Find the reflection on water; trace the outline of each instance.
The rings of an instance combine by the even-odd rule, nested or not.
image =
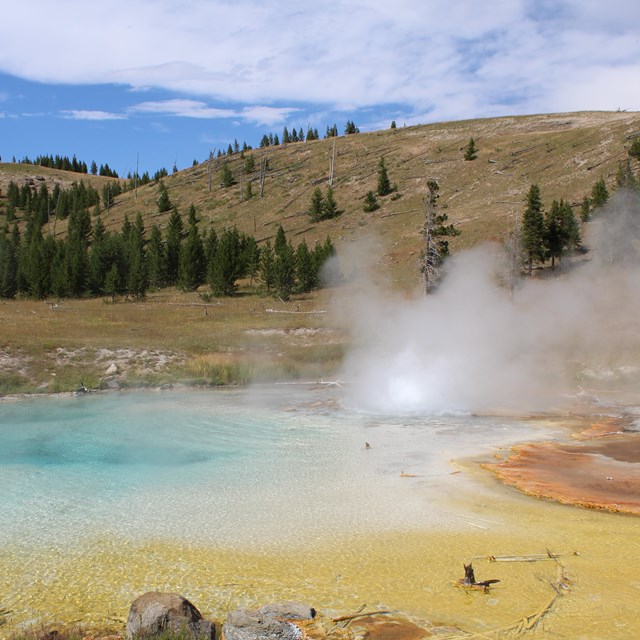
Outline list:
[[[396,609],[422,620],[485,632],[511,623],[533,612],[549,599],[556,570],[553,561],[530,563],[489,563],[486,556],[544,553],[547,548],[561,554],[573,586],[545,620],[539,637],[634,637],[640,630],[635,604],[639,595],[640,521],[630,517],[571,508],[531,499],[497,483],[466,456],[490,456],[493,449],[520,440],[548,437],[554,432],[549,423],[460,416],[381,418],[336,408],[326,390],[293,394],[289,387],[260,399],[248,392],[115,394],[0,404],[0,438],[0,608],[12,610],[3,631],[27,620],[123,620],[134,597],[149,589],[177,591],[189,597],[203,612],[218,618],[234,607],[284,599],[302,599],[319,608],[342,613],[362,606]],[[477,578],[502,580],[490,594],[468,593],[452,585],[463,574],[462,563],[474,558]]]

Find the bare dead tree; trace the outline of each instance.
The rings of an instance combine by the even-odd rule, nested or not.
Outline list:
[[[208,191],[211,192],[212,186],[212,166],[214,157],[215,147],[210,151],[208,162]]]
[[[336,143],[336,139],[334,136],[333,142],[332,153],[330,161],[330,165],[329,182],[328,180],[329,186],[333,186],[334,173],[335,161]]]
[[[440,278],[441,272],[440,268],[443,261],[449,253],[449,249],[447,237],[457,236],[461,232],[452,224],[445,224],[448,220],[448,216],[443,213],[439,213],[437,209],[437,200],[440,195],[438,182],[434,179],[429,179],[427,183],[428,193],[426,201],[425,224],[423,232],[424,238],[424,246],[422,258],[421,271],[423,275],[425,295],[429,294],[436,285]]]
[[[262,199],[264,192],[264,186],[266,174],[267,164],[267,156],[265,151],[261,159],[260,172],[260,196]]]

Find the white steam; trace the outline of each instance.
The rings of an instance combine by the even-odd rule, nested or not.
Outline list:
[[[504,258],[496,246],[485,246],[451,257],[446,276],[435,294],[408,300],[365,282],[349,287],[349,299],[340,301],[356,345],[346,357],[341,376],[350,382],[350,401],[362,409],[383,413],[431,413],[435,412],[542,409],[556,406],[565,393],[576,393],[588,372],[614,367],[640,371],[640,246],[640,206],[636,194],[619,193],[588,227],[588,236],[584,241],[589,250],[584,259],[565,260],[555,272],[523,281],[512,297],[497,281],[505,275]]]

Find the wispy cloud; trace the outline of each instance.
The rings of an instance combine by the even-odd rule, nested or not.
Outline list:
[[[248,106],[238,110],[230,109],[223,109],[211,107],[202,101],[187,99],[171,99],[158,101],[146,101],[132,106],[127,110],[133,114],[149,114],[202,119],[240,119],[251,123],[271,125],[278,124],[286,121],[288,115],[300,110],[298,108],[290,107]]]
[[[62,117],[67,119],[95,121],[118,120],[126,119],[126,115],[97,110],[63,110],[61,113]]]
[[[489,0],[481,5],[475,0],[396,0],[393,4],[372,0],[309,0],[302,5],[295,0],[237,0],[233,3],[222,0],[176,4],[173,0],[157,0],[151,13],[143,0],[106,0],[100,2],[32,0],[30,12],[9,11],[0,23],[0,41],[4,42],[0,70],[23,78],[50,83],[88,84],[120,83],[133,89],[157,88],[171,91],[181,97],[173,101],[140,103],[135,111],[204,119],[234,117],[270,125],[293,113],[273,105],[307,105],[314,111],[400,104],[406,114],[428,114],[433,118],[453,118],[568,109],[579,108],[640,108],[638,95],[629,90],[637,84],[640,41],[636,33],[640,18],[640,4],[635,0],[610,0],[605,12],[601,0]],[[42,46],[26,50],[21,40],[26,32]],[[211,107],[201,100],[234,105],[230,116],[225,108]],[[43,57],[39,53],[43,48],[57,51],[55,56]],[[93,51],[97,55],[77,56],[78,50]]]
[[[205,102],[187,99],[171,99],[162,101],[148,101],[137,104],[129,108],[129,112],[136,113],[176,116],[182,117],[208,119],[227,118],[234,117],[236,114],[233,110],[214,108],[208,106]]]

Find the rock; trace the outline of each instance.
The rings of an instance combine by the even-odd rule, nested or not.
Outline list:
[[[310,620],[316,617],[316,610],[303,603],[292,601],[270,604],[260,607],[259,612],[264,615],[280,619],[297,620]]]
[[[228,614],[222,629],[224,640],[301,640],[304,636],[303,630],[296,625],[280,618],[287,617],[286,613],[291,613],[295,608],[287,606],[294,604],[300,608],[301,613],[304,608],[308,614],[314,610],[298,603],[286,603],[282,605],[267,605],[259,610],[247,609],[239,609]]]
[[[118,372],[118,368],[115,362],[111,362],[111,363],[107,370],[106,371],[106,375],[114,375]]]
[[[136,599],[132,604],[130,609],[126,627],[126,634],[128,639],[139,638],[152,638],[166,631],[182,634],[195,640],[215,640],[215,626],[213,622],[204,620],[197,608],[181,595],[161,592],[148,592]]]

